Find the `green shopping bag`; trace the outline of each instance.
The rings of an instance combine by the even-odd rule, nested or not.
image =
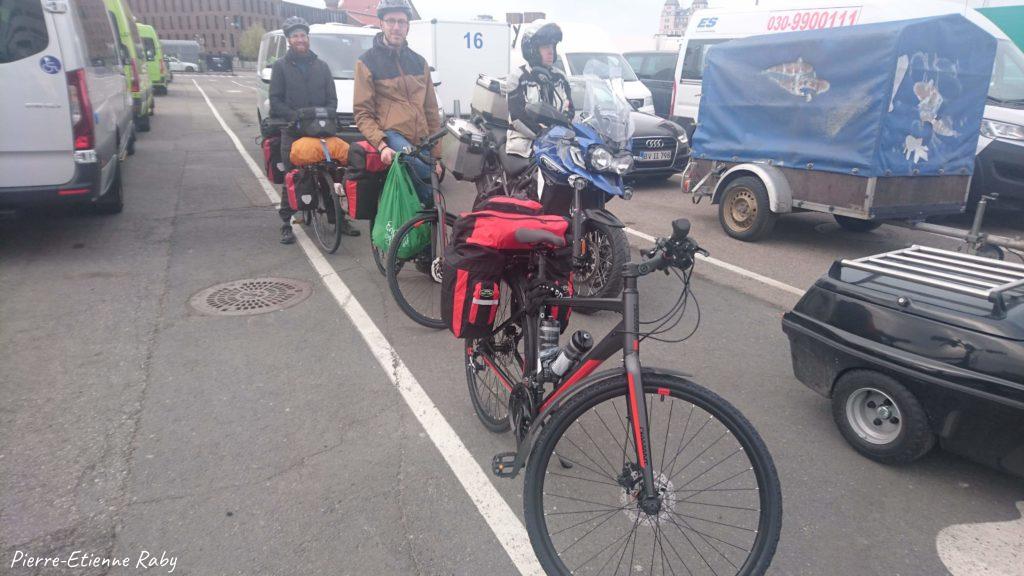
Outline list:
[[[399,160],[400,154],[396,155],[387,176],[372,230],[372,241],[382,252],[387,253],[394,237],[400,228],[420,211],[421,205],[409,175]],[[430,242],[431,226],[421,226],[411,230],[404,238],[402,244],[398,249],[398,258],[407,259],[419,253]]]

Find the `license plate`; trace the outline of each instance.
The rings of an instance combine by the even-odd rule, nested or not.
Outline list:
[[[634,160],[640,162],[661,161],[672,160],[672,151],[646,151],[641,153],[638,155],[634,155]]]

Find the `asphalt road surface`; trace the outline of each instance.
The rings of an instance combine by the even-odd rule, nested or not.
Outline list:
[[[209,106],[200,89],[251,158],[263,165],[256,138],[256,78],[243,76],[178,76],[125,167],[126,209],[110,218],[73,210],[26,213],[0,223],[0,574],[137,574],[140,557],[156,571],[198,575],[354,574],[517,574],[534,567],[522,530],[522,479],[495,479],[489,473],[491,456],[515,447],[511,435],[486,432],[469,404],[459,340],[412,324],[397,308],[371,258],[366,222],[362,238],[347,238],[334,256],[280,244],[276,208]],[[841,231],[828,217],[810,214],[783,217],[771,238],[753,245],[732,241],[719,229],[715,206],[692,204],[675,179],[638,188],[634,200],[609,205],[633,230],[635,247],[648,246],[642,235],[667,235],[672,218],[688,217],[695,237],[719,260],[743,269],[739,272],[700,261],[693,282],[700,309],[700,330],[683,344],[645,343],[643,362],[687,373],[734,404],[755,424],[775,459],[784,495],[783,531],[771,575],[853,575],[1024,574],[1024,526],[1016,504],[1024,499],[1024,482],[938,450],[907,467],[884,467],[859,456],[840,438],[826,401],[795,380],[780,317],[834,259],[862,256],[911,244],[956,245],[934,235],[888,227],[861,236]],[[205,317],[188,304],[193,295],[218,283],[260,277],[296,279],[312,289],[307,300],[278,312],[240,317]],[[680,286],[670,278],[652,275],[641,282],[644,317],[659,315],[676,301]],[[103,559],[130,559],[130,567],[67,567],[74,551]],[[573,316],[573,326],[604,334],[615,320],[605,314]],[[448,181],[449,207],[456,211],[469,207],[471,187]],[[993,232],[1020,235],[1020,215],[1005,213],[992,218]],[[27,557],[64,559],[59,568],[27,566]],[[697,320],[692,313],[680,328],[685,335]]]

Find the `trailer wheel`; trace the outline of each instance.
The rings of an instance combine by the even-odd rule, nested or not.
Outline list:
[[[870,370],[856,370],[843,375],[836,383],[832,399],[832,413],[839,430],[851,446],[866,457],[884,464],[906,464],[924,456],[934,445],[936,440],[923,407],[909,390],[889,376]]]
[[[728,235],[739,240],[751,242],[759,240],[771,232],[778,216],[770,210],[768,194],[763,182],[758,178],[750,176],[743,176],[730,181],[723,193],[719,205],[719,219],[723,228]]]
[[[865,220],[839,215],[834,215],[834,219],[841,228],[849,232],[862,233],[866,233],[874,230],[881,226],[882,222],[875,220]]]

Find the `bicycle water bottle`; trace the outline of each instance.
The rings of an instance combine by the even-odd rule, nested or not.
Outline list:
[[[539,349],[541,358],[546,356],[545,352],[558,348],[559,337],[560,333],[560,323],[556,320],[546,318],[540,321],[539,330]]]
[[[592,348],[593,344],[593,339],[590,333],[583,330],[575,332],[558,355],[550,365],[550,371],[558,377],[562,376],[573,366],[577,363],[582,356]]]

